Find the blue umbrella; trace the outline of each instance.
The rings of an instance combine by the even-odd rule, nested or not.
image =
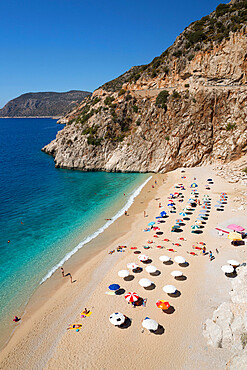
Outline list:
[[[203,221],[203,217],[198,217],[197,220]]]
[[[111,284],[111,286],[110,284],[108,288],[113,291],[115,291],[119,289],[120,287],[120,285],[116,284]]]
[[[170,206],[174,207],[175,205],[173,203],[169,203],[168,206]]]
[[[164,217],[167,213],[164,211],[163,211],[160,213],[161,217]]]
[[[152,226],[156,223],[155,222],[152,222],[148,223],[148,226]]]
[[[178,214],[184,217],[188,216],[187,215],[186,213],[182,212]]]
[[[209,179],[206,180],[208,181],[213,181],[213,180],[209,178]]]

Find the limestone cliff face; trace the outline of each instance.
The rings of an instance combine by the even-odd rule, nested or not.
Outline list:
[[[132,69],[118,79],[103,86],[94,92],[92,97],[86,99],[79,107],[63,119],[68,122],[66,127],[58,133],[56,139],[42,149],[54,157],[56,167],[78,169],[86,171],[95,170],[113,171],[164,172],[174,169],[179,166],[192,166],[219,161],[226,162],[241,157],[247,150],[247,45],[246,28],[243,26],[219,42],[210,42],[198,50],[189,58],[185,55],[178,57],[178,52],[184,44],[186,30],[179,36],[174,44],[158,62],[154,60],[152,66]],[[149,72],[155,63],[157,67],[155,72]]]

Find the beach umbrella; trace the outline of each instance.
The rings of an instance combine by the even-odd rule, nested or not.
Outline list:
[[[113,284],[109,285],[108,289],[113,290],[111,291],[115,291],[119,289],[120,289],[120,285],[118,284]]]
[[[118,276],[124,278],[129,276],[130,274],[128,270],[121,270],[119,271],[118,272]]]
[[[179,215],[183,217],[186,217],[188,215],[184,212],[180,212]]]
[[[192,225],[191,228],[193,230],[197,230],[201,227],[197,225],[196,225]]]
[[[240,264],[238,261],[234,260],[228,260],[227,263],[235,268],[239,266]]]
[[[234,241],[238,241],[242,240],[242,235],[236,232],[231,232],[229,233],[227,238]]]
[[[233,266],[229,265],[223,265],[221,268],[221,270],[225,273],[229,273],[227,274],[232,273],[234,272],[234,270]]]
[[[169,203],[168,206],[172,207],[176,206],[172,203]]]
[[[201,217],[198,217],[196,220],[202,221],[205,220]]]
[[[137,294],[138,293],[132,292],[130,292],[125,295],[125,299],[129,302],[134,302],[138,301],[139,297]]]
[[[177,290],[177,288],[175,286],[171,285],[167,285],[163,287],[163,291],[169,294],[174,294]]]
[[[179,277],[183,276],[183,273],[181,271],[175,270],[176,271],[172,271],[171,274],[173,277]]]
[[[149,260],[149,257],[147,256],[148,255],[142,254],[138,256],[138,259],[141,261],[145,261]]]
[[[183,219],[178,219],[177,218],[176,223],[183,223]]]
[[[194,188],[199,186],[195,183],[192,183],[191,186],[191,188]]]
[[[158,270],[157,269],[155,266],[151,265],[148,266],[144,269],[149,273],[154,273]]]
[[[165,310],[169,308],[170,306],[169,302],[165,302],[164,300],[158,300],[156,303],[156,305],[157,307],[163,309],[161,310]]]
[[[152,226],[156,223],[155,222],[152,222],[148,223],[148,226]]]
[[[198,225],[202,225],[202,221],[200,220],[195,220],[195,223]]]
[[[208,181],[214,181],[210,178],[208,179],[206,180]]]
[[[234,224],[231,224],[227,226],[227,228],[232,230],[235,231],[241,232],[245,230],[244,228],[238,225]]]
[[[146,278],[143,278],[139,280],[139,285],[141,285],[143,287],[148,287],[152,285],[153,283],[153,282]]]
[[[164,241],[169,242],[169,239],[164,239]]]
[[[142,325],[145,329],[152,330],[154,331],[158,329],[158,323],[154,320],[147,317],[142,321]]]
[[[184,257],[180,256],[176,256],[174,259],[176,263],[180,264],[184,264],[186,261]]]
[[[132,270],[133,270],[139,267],[136,263],[132,262],[133,263],[129,263],[127,264],[127,268],[131,269]]]
[[[115,313],[114,313],[110,315],[109,320],[113,325],[118,326],[124,323],[125,320],[125,316],[121,313],[117,313],[119,312]]]
[[[163,211],[160,213],[161,217],[167,216],[165,215],[168,214],[164,211]]]
[[[171,258],[167,256],[163,255],[159,257],[159,260],[162,262],[166,262],[171,261]]]
[[[173,224],[172,229],[179,229],[181,227],[178,225],[174,225]]]

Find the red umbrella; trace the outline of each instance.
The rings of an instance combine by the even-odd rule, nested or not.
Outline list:
[[[157,246],[157,248],[162,248],[162,246]]]
[[[137,247],[131,247],[132,251],[133,250],[137,249]]]
[[[164,300],[158,300],[156,303],[156,305],[157,307],[163,309],[161,310],[165,310],[169,308],[170,306],[169,302],[165,302]]]
[[[186,239],[182,237],[180,238],[179,239],[179,240],[184,241]]]
[[[158,235],[157,235],[152,236],[158,238]]]
[[[140,297],[136,294],[138,293],[133,292],[129,292],[126,296],[125,294],[125,299],[129,302],[136,302],[139,298]]]
[[[174,249],[168,248],[170,249],[166,249],[169,251],[176,252]]]
[[[181,244],[177,243],[173,243],[173,245],[177,246],[181,246]]]
[[[164,241],[168,242],[170,240],[168,239],[164,239]]]

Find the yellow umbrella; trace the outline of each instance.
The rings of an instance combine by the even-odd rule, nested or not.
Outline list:
[[[242,240],[242,235],[236,232],[230,232],[228,236],[228,239],[235,241],[239,241]]]

